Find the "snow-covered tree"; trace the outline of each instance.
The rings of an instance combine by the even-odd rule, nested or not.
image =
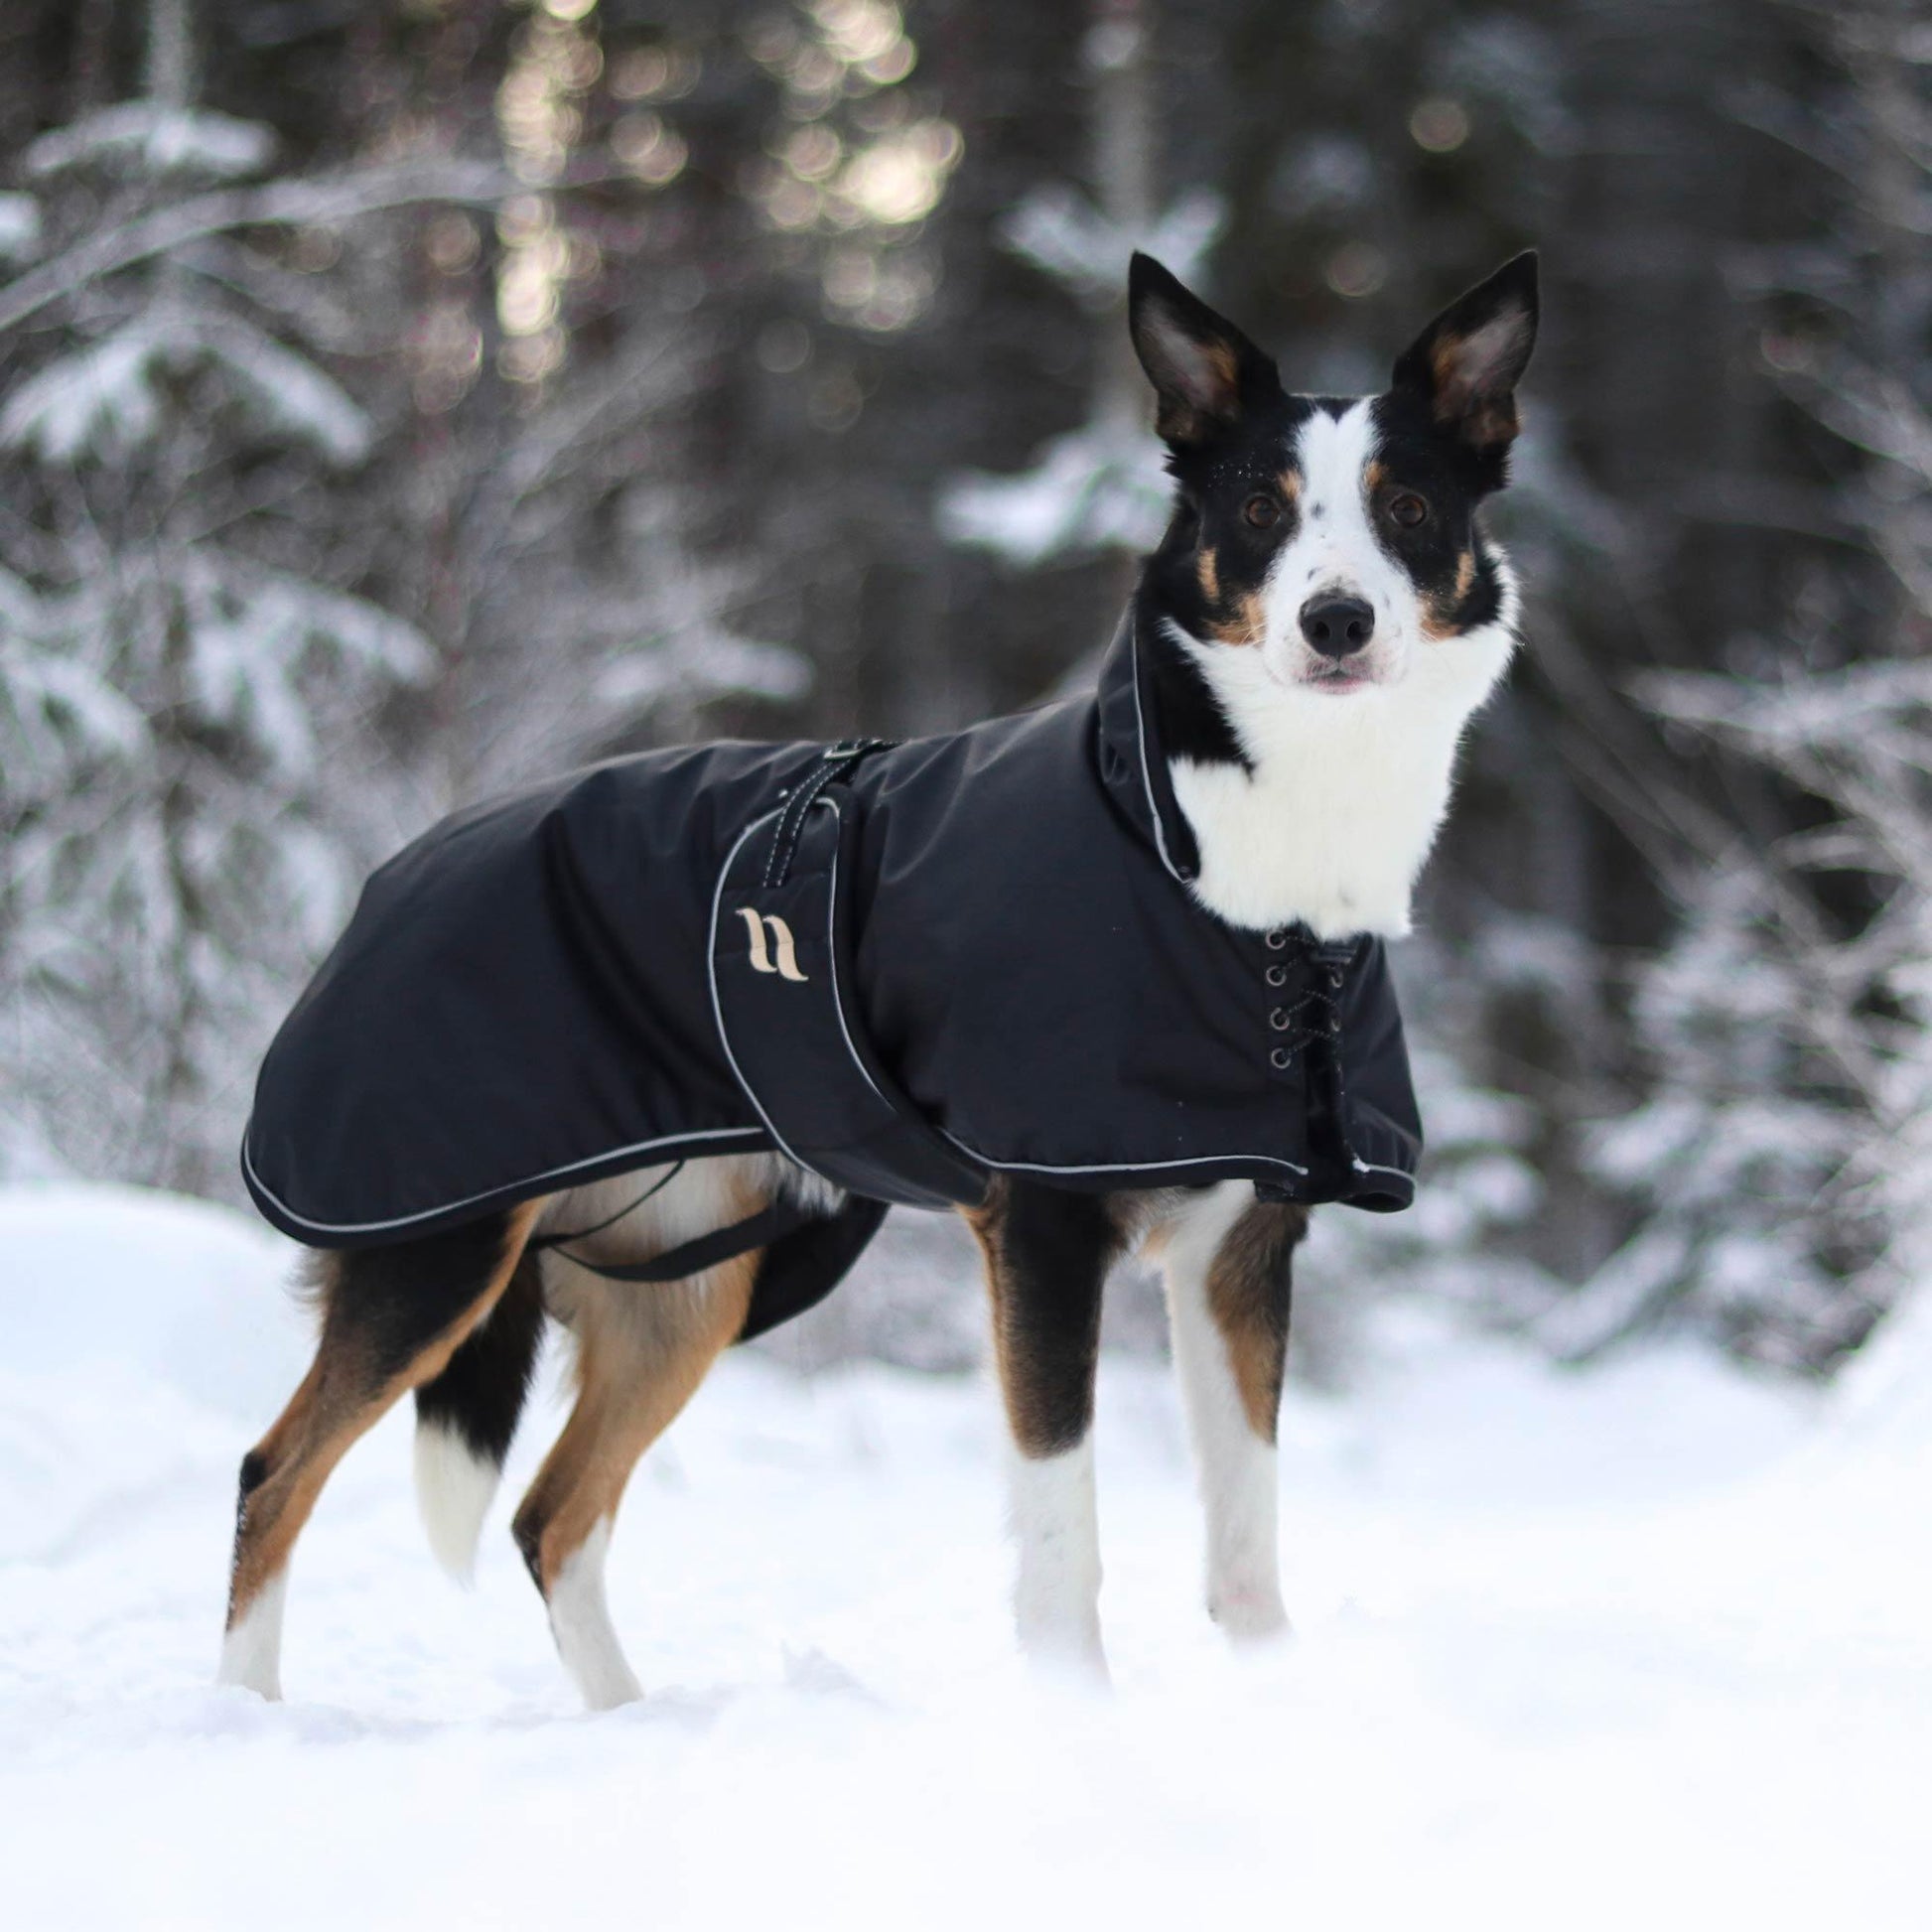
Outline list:
[[[1821,123],[1768,91],[1739,96],[1739,110],[1782,141],[1829,157],[1835,176],[1859,186],[1841,256],[1794,249],[1755,258],[1760,293],[1777,307],[1761,350],[1790,397],[1860,457],[1831,511],[1890,573],[1863,610],[1829,602],[1793,612],[1780,674],[1652,676],[1640,693],[1682,735],[1783,783],[1783,801],[1743,830],[1687,794],[1671,802],[1699,855],[1679,870],[1680,926],[1671,944],[1638,971],[1632,1012],[1653,1066],[1651,1096],[1595,1133],[1596,1171],[1633,1204],[1633,1233],[1549,1326],[1557,1345],[1586,1354],[1659,1322],[1692,1322],[1741,1352],[1795,1368],[1826,1370],[1860,1344],[1876,1320],[1932,1269],[1932,372],[1922,354],[1932,317],[1923,241],[1932,122],[1918,10],[1880,0],[1823,14],[1845,82]]]
[[[1652,697],[1665,714],[1777,770],[1830,810],[1823,822],[1761,845],[1737,841],[1705,876],[1672,945],[1640,972],[1634,1011],[1661,1074],[1653,1097],[1596,1133],[1597,1170],[1642,1204],[1635,1232],[1547,1330],[1567,1352],[1588,1353],[1640,1327],[1689,1320],[1744,1353],[1788,1367],[1825,1369],[1863,1341],[1873,1322],[1932,1265],[1932,668],[1916,661],[1879,664],[1773,684],[1687,677],[1660,682]]]
[[[442,594],[421,614],[437,654],[437,743],[425,751],[438,775],[431,792],[438,803],[458,802],[622,745],[687,736],[702,727],[705,706],[730,697],[789,702],[810,686],[810,665],[799,653],[753,637],[742,616],[755,563],[700,555],[693,540],[704,497],[672,480],[685,446],[674,425],[694,378],[690,333],[637,303],[622,346],[599,360],[587,355],[552,378],[543,409],[504,421],[488,409],[451,423],[435,501],[456,504]]]
[[[0,816],[9,835],[0,958],[14,1015],[6,1071],[47,1145],[76,1165],[207,1191],[231,1170],[236,1098],[267,1017],[339,918],[380,797],[369,732],[384,696],[427,676],[432,659],[416,630],[321,578],[327,530],[304,528],[320,479],[358,465],[372,441],[368,420],[344,389],[233,285],[178,257],[113,278],[76,281],[59,346],[13,386],[0,410],[0,439],[33,521],[14,538],[37,589],[7,578],[0,643]],[[21,161],[37,219],[13,225],[61,246],[91,227],[163,208],[198,190],[255,177],[273,152],[267,130],[193,105],[193,35],[187,0],[154,0],[148,20],[147,93],[42,136]]]
[[[1167,524],[1171,494],[1160,445],[1152,433],[1147,386],[1129,351],[1123,306],[1129,260],[1136,248],[1153,254],[1184,281],[1198,281],[1222,224],[1221,200],[1208,190],[1194,190],[1164,206],[1159,194],[1151,20],[1144,0],[1097,0],[1084,49],[1093,91],[1093,198],[1061,183],[1042,187],[1026,198],[1001,225],[1005,245],[1050,277],[1095,317],[1098,332],[1091,412],[1086,422],[1043,445],[1031,469],[1013,476],[969,475],[953,481],[938,500],[940,527],[950,541],[983,548],[1022,568],[1092,551],[1136,553],[1154,546]]]

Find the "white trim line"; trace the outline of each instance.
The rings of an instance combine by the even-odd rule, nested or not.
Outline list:
[[[783,815],[783,806],[760,817],[749,824],[726,854],[715,883],[706,956],[707,980],[720,1042],[733,1074],[781,1152],[794,1164],[824,1181],[827,1177],[798,1156],[778,1132],[738,1063],[732,1051],[722,1010],[716,971],[716,943],[725,883],[739,849],[760,826]]]
[[[754,822],[728,852],[715,888],[707,970],[715,1020],[722,1047],[733,1073],[780,1149],[795,1165],[832,1186],[844,1185],[814,1167],[784,1141],[733,1054],[723,1014],[716,975],[716,938],[724,887],[734,858],[747,837],[775,812]],[[828,887],[827,975],[834,1008],[849,1057],[875,1095],[896,1115],[898,1111],[889,1096],[882,1092],[856,1047],[844,1013],[837,968],[838,847],[835,843]],[[829,806],[842,829],[843,813],[836,800],[822,793],[811,800],[811,806]]]
[[[938,1130],[971,1159],[995,1170],[1047,1173],[1145,1173],[1202,1165],[1222,1165],[1236,1161],[1253,1161],[1287,1169],[1306,1177],[1309,1168],[1279,1157],[1240,1153],[1156,1161],[1054,1166],[1047,1164],[996,1160],[979,1152],[944,1127]]]
[[[245,1137],[241,1152],[242,1165],[252,1191],[273,1204],[278,1213],[290,1222],[319,1233],[336,1234],[375,1233],[405,1227],[500,1197],[525,1187],[534,1187],[610,1161],[694,1142],[763,1138],[759,1128],[686,1131],[616,1149],[531,1175],[523,1176],[495,1185],[469,1196],[391,1219],[354,1223],[332,1223],[312,1220],[294,1211],[261,1178],[253,1164]]]
[[[1158,851],[1165,868],[1177,883],[1187,886],[1190,882],[1175,866],[1169,853],[1161,810],[1152,785],[1145,717],[1142,704],[1139,668],[1138,621],[1131,609],[1128,620],[1130,634],[1130,669],[1136,716],[1137,740],[1144,786]]]
[[[1382,1164],[1366,1163],[1351,1155],[1351,1169],[1359,1173],[1381,1173],[1396,1175],[1409,1181],[1414,1185],[1415,1177],[1413,1171],[1403,1169]]]
[[[839,822],[841,837],[835,844],[828,891],[827,971],[836,1014],[849,1056],[875,1094],[896,1117],[901,1110],[881,1090],[858,1050],[846,1019],[837,966],[837,908],[839,846],[842,842],[843,815],[837,801],[822,793],[813,803],[829,805]]]

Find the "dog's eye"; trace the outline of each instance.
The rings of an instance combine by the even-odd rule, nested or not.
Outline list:
[[[1404,527],[1415,528],[1424,523],[1430,514],[1429,505],[1424,498],[1413,492],[1400,492],[1388,499],[1388,512],[1393,521]]]
[[[1258,492],[1248,498],[1243,507],[1244,518],[1252,527],[1265,530],[1278,522],[1281,512],[1280,504],[1275,497],[1264,492]]]

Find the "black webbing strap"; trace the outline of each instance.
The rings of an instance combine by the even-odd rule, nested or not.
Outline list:
[[[868,756],[895,748],[896,741],[869,738],[843,741],[826,749],[813,772],[789,795],[775,827],[761,884],[767,889],[785,883],[804,820],[813,802],[831,784],[844,780]]]
[[[603,1264],[566,1253],[565,1257],[576,1265],[610,1280],[637,1284],[662,1284],[686,1279],[753,1250],[767,1246],[818,1217],[795,1205],[777,1202],[755,1214],[684,1243],[645,1262],[632,1264]]]
[[[529,1250],[559,1249],[604,1231],[645,1204],[678,1177],[688,1163],[680,1158],[666,1173],[625,1205],[589,1228],[572,1230],[561,1230],[533,1236],[525,1245]]]

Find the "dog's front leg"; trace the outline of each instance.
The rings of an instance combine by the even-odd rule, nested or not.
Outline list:
[[[1031,1659],[1106,1674],[1097,1605],[1101,1579],[1092,1443],[1093,1398],[1103,1283],[1122,1242],[1107,1201],[1002,1177],[985,1207],[968,1215],[985,1253],[997,1359],[1012,1440],[1011,1512],[1019,1552],[1015,1611],[1021,1645]]]
[[[1305,1208],[1259,1202],[1246,1182],[1227,1182],[1199,1194],[1171,1224],[1164,1249],[1173,1354],[1194,1450],[1207,1531],[1206,1591],[1209,1613],[1232,1637],[1251,1639],[1276,1635],[1288,1628],[1279,1580],[1276,1434],[1289,1326],[1292,1253],[1309,1225]]]

